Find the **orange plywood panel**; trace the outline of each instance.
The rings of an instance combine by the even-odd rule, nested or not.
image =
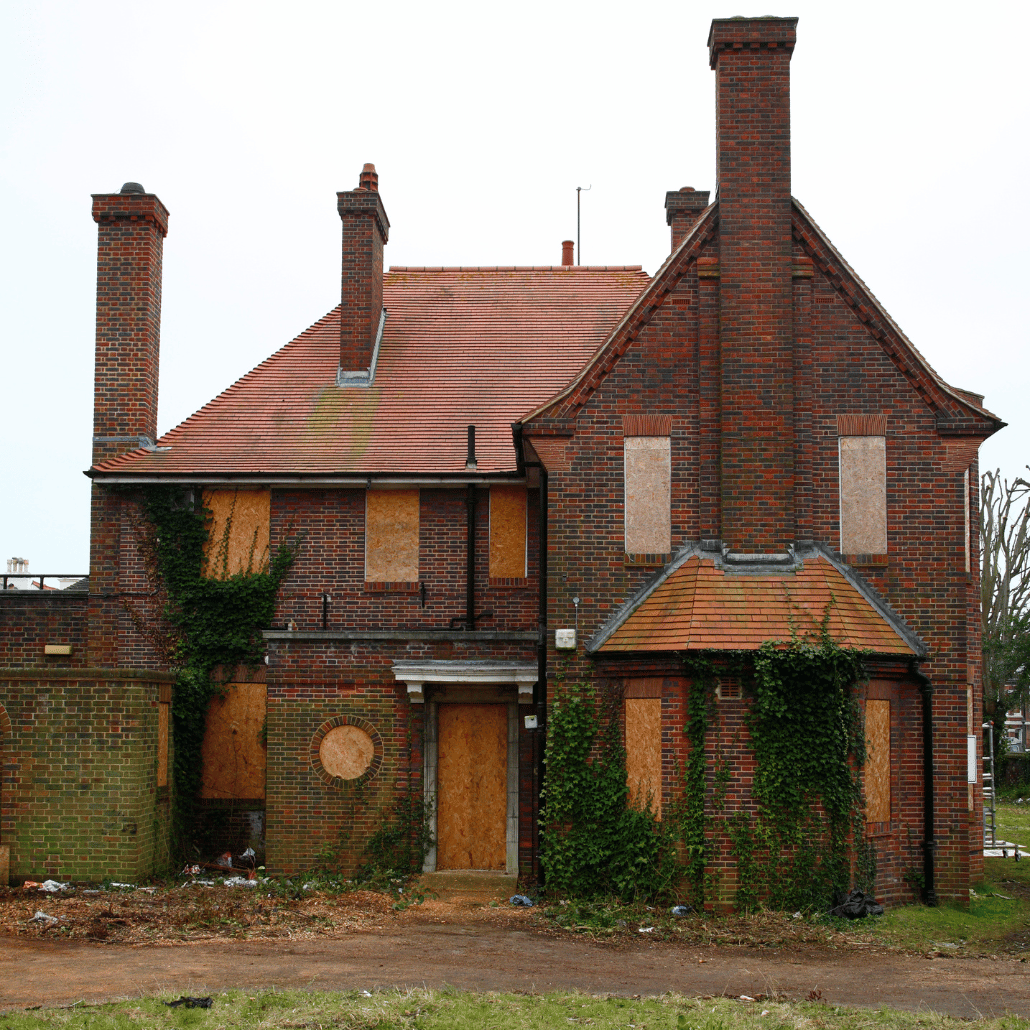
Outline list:
[[[269,553],[270,490],[213,490],[204,492],[204,505],[211,511],[213,518],[205,551],[205,574],[210,577],[220,579],[242,572],[258,572],[267,569]]]
[[[524,578],[526,573],[527,490],[523,486],[490,486],[490,499],[489,577],[494,578]]]
[[[369,582],[417,582],[419,577],[419,489],[401,490],[368,490],[366,502],[366,562],[365,579]]]
[[[504,870],[506,866],[507,748],[507,706],[488,704],[441,704],[438,709],[438,758],[437,869],[479,869]]]
[[[167,787],[169,783],[169,725],[170,703],[160,702],[158,706],[158,754],[157,787]]]
[[[660,819],[662,810],[661,698],[627,698],[625,702],[625,724],[627,763],[627,779],[630,801],[635,807],[644,809],[650,796],[653,811]]]
[[[208,709],[202,752],[203,770],[201,797],[215,799],[257,799],[265,797],[266,745],[264,738],[267,704],[266,685],[262,683],[229,684],[223,696],[213,698]]]
[[[864,769],[866,804],[866,818],[868,822],[885,822],[891,819],[890,700],[866,700],[865,720],[867,757]]]

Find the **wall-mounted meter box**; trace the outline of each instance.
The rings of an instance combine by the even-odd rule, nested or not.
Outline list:
[[[536,715],[529,715],[524,717],[525,728],[528,730],[537,729],[538,724]]]
[[[555,634],[555,645],[556,649],[576,649],[576,629],[556,629]]]

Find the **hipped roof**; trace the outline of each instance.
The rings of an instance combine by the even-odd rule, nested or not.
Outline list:
[[[392,268],[384,277],[384,305],[388,312],[372,387],[336,386],[340,333],[339,306],[157,442],[167,451],[136,450],[94,467],[103,477],[322,476],[374,473],[465,476],[467,424],[476,425],[477,474],[515,472],[511,424],[563,387],[601,345],[650,279],[638,266],[582,267],[549,266],[525,268]]]
[[[691,549],[674,561],[656,580],[633,597],[587,645],[588,651],[601,654],[711,650],[757,650],[766,641],[819,640],[825,630],[836,643],[880,655],[911,657],[925,655],[925,647],[891,608],[827,552],[814,548],[798,557],[794,565],[783,569],[755,566],[735,567],[713,554]]]

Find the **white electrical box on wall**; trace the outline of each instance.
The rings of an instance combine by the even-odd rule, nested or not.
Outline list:
[[[976,734],[969,734],[967,737],[967,783],[974,784],[978,782],[977,740]]]
[[[535,715],[524,716],[525,729],[529,730],[538,728],[537,716]]]
[[[556,649],[576,649],[576,629],[556,629],[555,634],[555,645]]]

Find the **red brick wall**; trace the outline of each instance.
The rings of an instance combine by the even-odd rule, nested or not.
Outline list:
[[[86,642],[88,595],[84,592],[10,590],[0,593],[0,667],[46,666],[56,668],[77,668],[86,664],[87,656]],[[45,656],[45,644],[71,645],[71,656]]]

